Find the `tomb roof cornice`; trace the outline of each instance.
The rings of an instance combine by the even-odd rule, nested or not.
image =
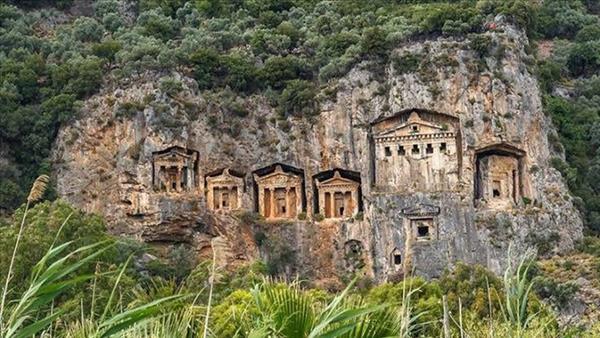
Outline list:
[[[375,141],[378,143],[386,142],[407,141],[415,140],[436,139],[451,139],[455,138],[455,133],[451,132],[442,132],[444,133],[422,134],[417,134],[401,136],[375,136]]]

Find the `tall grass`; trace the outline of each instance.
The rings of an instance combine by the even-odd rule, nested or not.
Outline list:
[[[22,237],[26,218],[31,204],[41,199],[47,187],[49,180],[49,176],[45,175],[40,175],[34,182],[27,199],[25,208],[18,233],[9,265],[9,267],[2,292],[0,303],[0,333],[4,332],[4,328],[5,324],[3,318],[4,318],[5,304],[9,289],[10,282],[12,278],[13,269],[16,256],[20,241]]]
[[[20,338],[33,337],[45,330],[63,314],[63,309],[54,309],[55,300],[68,288],[80,283],[93,279],[95,275],[78,273],[84,265],[92,262],[115,244],[105,241],[72,249],[75,245],[74,241],[58,244],[57,239],[72,215],[67,216],[60,227],[52,244],[42,258],[33,266],[27,288],[20,294],[11,296],[10,287],[15,262],[30,206],[43,196],[49,180],[49,176],[41,175],[34,183],[27,200],[13,250],[0,301],[0,338]],[[127,266],[123,264],[109,298],[107,305],[99,318],[82,318],[81,322],[72,324],[78,329],[71,332],[73,337],[106,337],[115,335],[126,330],[135,324],[160,314],[164,305],[174,300],[181,299],[184,295],[176,295],[155,300],[124,311],[115,312],[111,309],[117,286]],[[50,335],[51,330],[45,333],[46,336]]]
[[[490,308],[488,321],[483,321],[470,314],[465,317],[460,311],[457,319],[452,317],[459,336],[473,338],[483,337],[490,338],[512,338],[557,337],[559,333],[550,326],[551,321],[541,316],[539,312],[532,312],[530,308],[531,292],[535,283],[527,276],[532,264],[532,253],[526,253],[514,267],[512,263],[514,259],[509,248],[506,268],[503,275],[503,295],[493,292],[488,286],[487,297]],[[501,315],[494,315],[491,303],[494,298],[498,301],[501,311]]]

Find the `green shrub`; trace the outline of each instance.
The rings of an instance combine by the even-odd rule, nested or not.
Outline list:
[[[160,79],[159,86],[160,90],[164,93],[171,97],[175,96],[180,93],[183,89],[183,85],[181,81],[175,78],[171,77],[164,77]]]
[[[534,279],[534,289],[535,293],[552,304],[555,308],[559,309],[564,308],[577,292],[579,289],[578,285],[572,282],[560,283],[551,278],[542,276],[539,276]]]
[[[385,33],[381,28],[377,27],[370,27],[364,31],[360,41],[360,47],[363,55],[373,57],[382,57],[386,55],[388,50],[388,44]]]
[[[551,92],[553,85],[561,80],[562,70],[562,66],[558,63],[551,60],[545,60],[538,63],[537,72],[537,77],[543,90],[547,92]]]
[[[189,59],[194,68],[193,75],[197,82],[200,89],[205,89],[213,87],[213,78],[216,74],[219,68],[219,53],[214,49],[208,48],[206,49],[198,49],[190,55]]]
[[[20,247],[13,272],[12,284],[15,291],[20,291],[26,283],[31,268],[44,255],[56,238],[56,243],[62,243],[73,240],[79,247],[113,239],[107,233],[103,220],[99,216],[86,214],[61,201],[43,202],[30,209],[22,237],[19,246]],[[6,276],[10,259],[19,227],[17,223],[21,221],[24,209],[20,208],[14,214],[11,226],[0,227],[0,276]],[[105,264],[123,263],[132,250],[136,251],[140,248],[129,247],[129,244],[124,244],[102,255],[99,260]],[[80,274],[93,273],[96,267],[95,261],[84,267]],[[77,293],[85,291],[83,286],[69,290],[68,295],[73,296]],[[4,278],[0,278],[0,282],[4,283]],[[62,225],[62,232],[58,232]]]
[[[122,103],[121,103],[116,110],[115,115],[115,117],[120,117],[129,118],[134,116],[139,112],[144,110],[146,105],[141,102],[135,101],[126,101]]]
[[[87,42],[97,42],[101,40],[104,30],[101,24],[98,23],[95,19],[87,17],[79,17],[74,21],[73,26],[72,33],[74,38],[80,41]]]
[[[496,313],[500,310],[499,297],[502,287],[502,283],[493,273],[478,265],[473,266],[460,263],[451,271],[446,271],[439,281],[442,292],[447,295],[448,302],[451,307],[451,311],[454,312],[458,310],[458,299],[460,299],[464,308],[471,311],[479,318],[484,318],[490,315],[490,309]],[[491,293],[491,297],[487,296]]]
[[[593,24],[591,24],[584,27],[578,32],[575,38],[576,41],[581,43],[591,41],[595,41],[600,40],[600,25],[597,23]]]
[[[587,236],[578,242],[576,247],[578,251],[593,255],[597,257],[600,257],[600,238],[592,236]]]
[[[581,28],[598,20],[595,17],[587,14],[582,10],[581,3],[577,1],[550,0],[544,2],[539,12],[538,21],[538,31],[544,36],[550,38],[557,37],[570,38],[574,37]]]
[[[442,28],[442,32],[444,35],[455,36],[459,35],[464,35],[469,32],[470,32],[472,28],[467,22],[448,20],[443,24]]]
[[[469,37],[469,47],[480,57],[484,57],[489,56],[490,50],[491,50],[492,40],[489,35],[477,34],[470,34]]]
[[[172,38],[177,34],[178,28],[178,22],[163,14],[163,12],[159,9],[155,9],[141,12],[137,20],[137,25],[142,28],[142,32],[146,35],[156,37],[163,40],[168,40]]]
[[[223,84],[236,91],[245,92],[250,92],[256,89],[257,84],[256,81],[257,70],[255,66],[252,62],[253,60],[244,55],[235,53],[221,57],[221,74],[223,77]]]
[[[292,80],[287,83],[285,88],[279,98],[279,108],[285,116],[307,116],[309,117],[318,114],[316,96],[317,91],[315,85],[311,82],[303,80]]]
[[[544,256],[550,253],[557,245],[560,240],[560,235],[556,232],[546,232],[542,233],[534,232],[530,232],[525,239],[527,243],[537,249],[538,255]]]
[[[576,76],[587,75],[594,73],[600,70],[600,41],[592,41],[588,42],[575,44],[569,53],[567,61],[567,65],[572,75]]]
[[[392,62],[394,69],[395,73],[398,74],[415,73],[419,68],[423,55],[417,54],[406,54],[392,57]]]
[[[122,46],[121,42],[113,40],[105,40],[92,46],[92,53],[98,57],[106,59],[110,62],[114,62],[116,54],[121,50]]]
[[[312,73],[306,60],[293,56],[279,57],[281,56],[273,56],[266,60],[264,67],[262,67],[258,74],[263,86],[270,86],[276,89],[280,89],[284,88],[287,81],[298,79],[302,79],[307,80],[312,78]]]

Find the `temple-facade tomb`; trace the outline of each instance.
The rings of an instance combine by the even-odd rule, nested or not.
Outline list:
[[[236,210],[242,208],[242,196],[244,189],[244,183],[243,174],[225,168],[206,175],[207,193],[207,204],[210,209],[216,211],[223,211]]]
[[[319,213],[327,219],[336,218],[342,218],[353,217],[359,212],[360,200],[360,177],[357,172],[354,179],[342,177],[339,168],[333,171],[333,177],[327,177],[327,172],[315,175],[315,184],[317,188],[318,194],[317,200]]]
[[[427,112],[412,110],[376,123],[373,127],[375,181],[375,185],[379,190],[404,192],[423,191],[441,191],[454,189],[458,182],[460,161],[458,152],[457,129],[457,120],[449,116]],[[426,119],[421,116],[433,117]]]
[[[170,193],[179,193],[192,190],[197,187],[197,178],[198,152],[178,146],[173,146],[162,151],[154,152],[152,155],[153,188],[158,191],[164,191]]]
[[[519,203],[524,194],[524,160],[525,152],[515,147],[505,143],[501,143],[482,148],[476,151],[475,163],[476,167],[475,188],[475,199],[479,204],[484,200],[489,207],[509,207],[510,205]]]
[[[304,181],[303,174],[301,170],[286,166],[286,171],[281,164],[275,164],[273,170],[271,166],[255,172],[254,178],[258,192],[258,211],[266,220],[291,219],[296,218],[303,210],[303,185]]]

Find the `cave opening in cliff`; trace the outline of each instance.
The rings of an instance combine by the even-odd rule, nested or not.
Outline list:
[[[414,155],[418,155],[420,152],[419,145],[415,144],[412,147],[411,153]]]
[[[396,247],[392,250],[392,251],[389,257],[391,264],[391,268],[396,271],[400,269],[402,264],[402,254],[400,249]]]
[[[474,197],[475,205],[480,205],[483,200],[488,207],[506,208],[513,204],[519,205],[521,196],[524,196],[524,166],[525,152],[511,145],[505,143],[501,143],[485,147],[476,151],[475,156]]]
[[[385,156],[388,157],[392,156],[391,148],[389,147],[385,147]]]
[[[402,255],[400,253],[396,252],[393,255],[393,261],[394,265],[398,265],[402,264]]]
[[[314,209],[325,218],[343,218],[352,217],[362,210],[362,198],[360,173],[337,168],[332,170],[324,171],[313,176],[313,191],[315,191],[314,198]]]

